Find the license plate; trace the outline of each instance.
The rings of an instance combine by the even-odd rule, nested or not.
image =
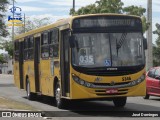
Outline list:
[[[109,94],[118,93],[118,89],[114,88],[110,89],[107,89],[106,92],[107,93]]]

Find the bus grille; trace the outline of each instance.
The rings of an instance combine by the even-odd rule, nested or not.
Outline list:
[[[128,89],[120,89],[119,88],[118,93],[114,93],[112,94],[106,93],[106,89],[102,89],[104,90],[95,90],[96,95],[101,96],[107,96],[111,95],[109,96],[116,95],[123,95],[128,93]]]
[[[102,86],[113,86],[109,83],[93,83],[91,84]],[[131,82],[122,82],[118,83],[113,84],[115,85],[122,85],[130,83]]]

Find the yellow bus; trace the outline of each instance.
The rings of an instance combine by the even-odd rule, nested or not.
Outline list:
[[[28,99],[35,99],[37,94],[51,96],[55,97],[56,104],[59,109],[65,106],[66,100],[106,100],[111,99],[116,107],[122,107],[126,105],[127,97],[134,96],[145,96],[146,92],[145,71],[145,49],[147,49],[147,44],[146,40],[143,36],[142,27],[142,22],[140,18],[136,16],[113,14],[91,14],[89,15],[73,16],[67,19],[63,19],[51,24],[28,32],[15,37],[14,47],[15,49],[14,56],[15,60],[14,65],[14,78],[15,84],[18,88],[26,90]]]

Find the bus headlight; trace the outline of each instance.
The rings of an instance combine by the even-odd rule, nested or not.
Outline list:
[[[142,75],[141,77],[136,80],[131,82],[131,86],[132,86],[136,85],[140,83],[145,79],[145,75]]]
[[[72,78],[78,83],[79,83],[79,78],[77,76],[73,75],[72,74]]]
[[[91,87],[91,83],[86,82],[86,84],[84,84],[88,87]]]
[[[136,81],[132,81],[131,84],[132,86],[136,85]]]
[[[103,85],[99,86],[101,85],[96,85],[92,83],[91,83],[79,78],[79,77],[74,74],[72,74],[72,77],[74,81],[80,85],[85,86],[83,87],[94,88],[114,88],[112,87],[117,88],[131,87],[139,84],[145,80],[145,75],[140,76],[137,80],[132,81],[127,84],[121,85],[117,85],[111,86],[107,85]]]
[[[81,85],[84,85],[86,83],[84,81],[80,79],[79,81]]]
[[[139,78],[137,81],[137,83],[140,83],[142,80]]]
[[[77,76],[74,74],[72,74],[72,77],[74,81],[83,86],[88,87],[92,87],[93,85],[93,84],[85,81],[81,79]]]

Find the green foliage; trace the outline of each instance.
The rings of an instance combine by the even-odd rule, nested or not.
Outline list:
[[[99,0],[101,1],[96,1],[97,5],[97,7],[96,8],[98,13],[122,13],[122,7],[124,4],[125,3],[121,2],[121,0]]]
[[[6,62],[4,59],[3,55],[1,53],[0,56],[0,64],[2,64]]]
[[[124,14],[133,15],[140,16],[142,19],[143,28],[143,32],[145,32],[149,27],[149,23],[146,22],[146,17],[143,15],[146,11],[146,9],[141,7],[140,5],[140,7],[132,5],[133,6],[124,7],[123,8],[124,4],[121,0],[98,0],[100,1],[96,1],[94,4],[88,5],[84,7],[79,8],[77,11],[74,11],[72,8],[70,11],[70,15],[79,15],[88,14],[105,13],[113,13]]]
[[[11,41],[6,40],[2,39],[0,41],[0,49],[3,49],[8,52],[9,56],[11,56],[12,58],[13,54],[13,42]],[[10,38],[11,40],[11,35]]]
[[[140,5],[140,7],[132,5],[132,6],[125,7],[124,6],[123,11],[127,13],[126,14],[132,15],[143,16],[143,15],[146,11],[146,9],[141,7]]]
[[[144,34],[146,30],[148,30],[150,23],[148,23],[145,16],[142,16],[141,18],[142,22],[143,32]]]
[[[158,35],[158,37],[156,41],[156,46],[153,47],[153,65],[156,66],[160,66],[160,24],[157,23],[156,26],[157,30],[153,31],[153,33]]]
[[[7,8],[8,3],[9,5],[9,1],[7,0],[0,0],[0,36],[6,37],[9,33],[8,32],[6,29],[6,26],[4,22],[4,15],[5,17],[4,13],[5,11],[6,13]]]
[[[89,5],[85,7],[83,7],[76,12],[75,14],[79,15],[88,14],[93,14],[97,13],[95,7],[96,7],[95,4],[90,4],[92,5]]]
[[[25,26],[26,24],[25,28],[25,32],[27,32],[34,29],[44,26],[50,24],[50,20],[49,22],[50,18],[49,17],[45,17],[40,19],[39,18],[35,18],[31,19],[31,18],[25,20]],[[23,27],[19,27],[16,29],[16,33],[19,34],[24,33],[24,28]]]

